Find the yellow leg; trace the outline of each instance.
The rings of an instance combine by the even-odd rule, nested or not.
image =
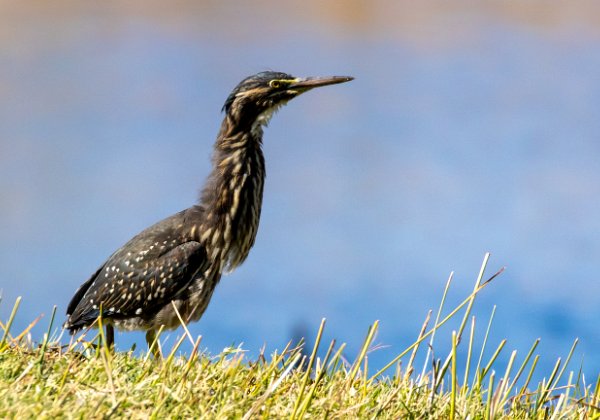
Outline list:
[[[162,359],[162,356],[160,347],[160,343],[156,334],[155,330],[149,329],[146,333],[146,339],[148,346],[149,350],[153,353],[155,359],[158,360]]]

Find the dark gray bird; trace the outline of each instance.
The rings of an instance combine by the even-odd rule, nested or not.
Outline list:
[[[114,327],[124,330],[145,330],[149,347],[154,342],[157,330],[162,327],[172,329],[180,325],[177,311],[186,323],[198,320],[206,309],[215,288],[223,272],[233,270],[245,260],[254,243],[259,223],[265,174],[265,163],[261,148],[263,129],[278,108],[297,96],[313,88],[351,81],[352,77],[297,78],[281,72],[262,72],[244,79],[230,94],[222,108],[225,115],[214,147],[212,171],[200,196],[199,203],[167,218],[142,231],[114,253],[75,293],[68,306],[65,328],[73,333],[94,323],[102,311],[102,318],[107,327],[106,341],[110,347],[114,342]]]

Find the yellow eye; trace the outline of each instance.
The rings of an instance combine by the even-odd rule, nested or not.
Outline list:
[[[277,80],[272,80],[269,82],[269,86],[273,88],[277,88],[281,87],[281,82]]]

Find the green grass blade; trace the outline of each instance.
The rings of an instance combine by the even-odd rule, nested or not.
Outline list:
[[[467,389],[468,377],[469,377],[471,361],[473,349],[473,346],[475,330],[476,321],[473,315],[471,322],[468,347],[467,354],[467,359],[465,365],[465,370],[463,380],[462,389],[466,391]]]
[[[454,420],[456,415],[456,402],[458,390],[457,389],[457,352],[456,352],[458,337],[456,331],[452,331],[452,360],[451,383],[451,391],[450,420]]]
[[[362,363],[368,351],[379,325],[379,321],[375,321],[368,331],[367,336],[365,339],[359,355],[352,368],[350,373],[348,377],[348,387],[350,387],[359,371]]]
[[[38,369],[40,374],[42,374],[43,370],[44,357],[47,347],[56,313],[57,308],[54,304],[48,328],[43,340],[42,345],[40,349],[40,354],[38,362]]]
[[[306,370],[303,381],[300,388],[294,407],[291,417],[291,419],[295,419],[299,408],[304,396],[304,392],[306,388],[314,363],[316,356],[322,337],[326,320],[324,317],[321,322],[309,361],[309,364]]]
[[[454,272],[451,272],[447,280],[438,310],[436,316],[435,322],[430,334],[431,336],[427,350],[426,356],[423,365],[422,371],[420,377],[420,385],[423,382],[428,365],[431,354],[434,347],[434,342],[435,334],[438,325],[441,325],[439,321],[441,316],[448,292],[454,276]],[[417,341],[417,348],[420,343],[420,341],[424,340],[424,336],[420,333],[420,337]]]
[[[496,309],[496,307],[494,304],[488,323],[486,331],[480,352],[479,358],[477,364],[475,371],[475,375],[473,379],[473,386],[478,389],[480,389],[482,385],[480,380],[482,380],[481,373],[480,369],[490,332],[492,324]]]
[[[498,346],[489,361],[485,368],[483,369],[482,374],[482,378],[483,380],[489,371],[493,366],[496,360],[506,343],[506,339],[503,339]]]
[[[0,342],[0,351],[1,351],[5,348],[7,339],[9,336],[10,329],[15,318],[22,298],[21,296],[20,296],[16,298],[15,303],[11,312],[11,314],[4,328],[4,332],[2,338]]]

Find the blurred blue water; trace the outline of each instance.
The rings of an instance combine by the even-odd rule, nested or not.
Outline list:
[[[581,338],[576,363],[584,356],[585,372],[594,376],[600,371],[599,286],[597,270],[600,259],[600,47],[598,34],[574,29],[538,30],[486,15],[469,17],[463,39],[446,40],[462,17],[454,14],[421,39],[377,28],[386,11],[382,10],[361,30],[343,21],[280,22],[262,17],[264,26],[251,24],[258,12],[238,16],[231,8],[215,8],[159,17],[100,14],[87,10],[57,19],[35,18],[7,27],[0,52],[0,232],[1,318],[6,319],[15,296],[25,296],[15,329],[57,305],[62,315],[73,292],[111,252],[144,227],[192,204],[208,170],[212,142],[220,123],[219,110],[230,89],[246,75],[269,68],[299,75],[352,74],[355,82],[313,92],[289,104],[273,120],[264,137],[268,173],[260,231],[251,256],[241,269],[223,279],[204,318],[190,329],[213,354],[235,342],[256,353],[264,343],[280,349],[300,325],[314,333],[322,317],[329,319],[326,337],[348,342],[348,358],[354,358],[371,322],[382,320],[377,342],[390,346],[371,355],[372,365],[381,366],[414,340],[428,308],[437,308],[448,273],[457,272],[449,304],[460,302],[471,290],[485,251],[493,253],[488,275],[506,264],[507,270],[482,295],[475,308],[481,335],[493,305],[498,305],[491,341],[494,346],[503,338],[523,356],[535,338],[541,337],[541,365],[548,373],[557,356],[565,356],[575,336]],[[116,338],[123,349],[142,336],[130,333]]]

